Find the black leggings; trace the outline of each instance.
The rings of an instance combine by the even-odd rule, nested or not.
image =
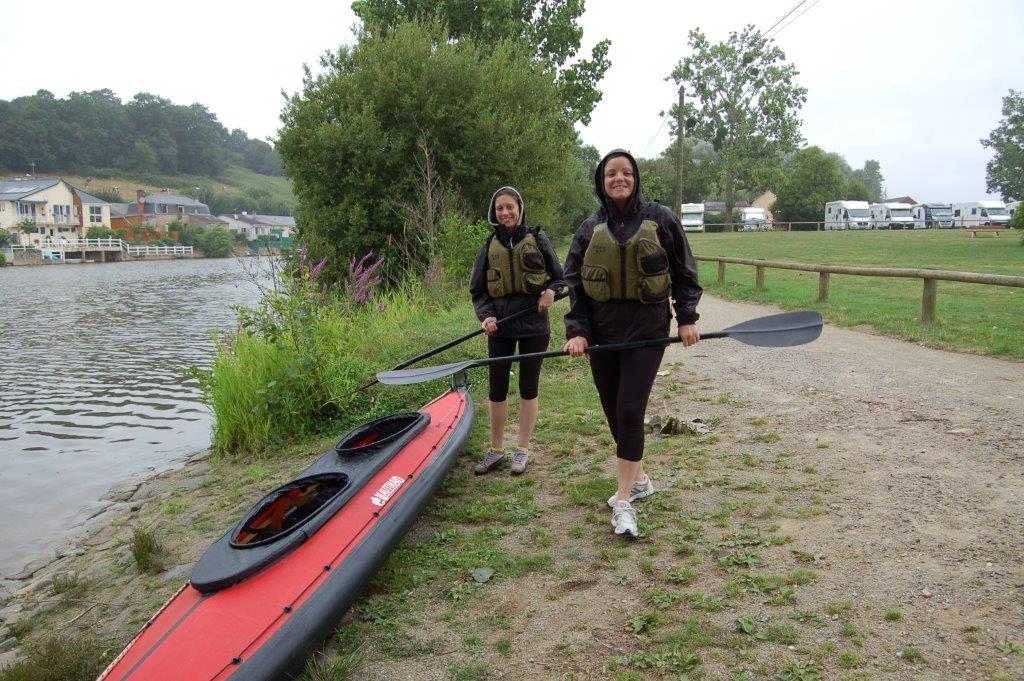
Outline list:
[[[595,352],[590,355],[590,364],[595,385],[612,434],[617,444],[616,457],[631,461],[640,461],[643,454],[645,437],[643,420],[652,387],[665,350],[664,345],[619,351]]]
[[[488,351],[489,357],[509,356],[514,354],[517,341],[519,346],[519,355],[545,351],[548,347],[550,335],[518,338],[500,338],[488,336]],[[519,387],[520,397],[525,400],[537,398],[540,372],[543,360],[528,360],[519,362]],[[491,402],[502,402],[506,400],[509,386],[509,380],[512,363],[504,363],[489,366],[489,398]]]

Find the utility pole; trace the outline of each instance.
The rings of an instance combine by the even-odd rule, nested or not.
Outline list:
[[[679,88],[678,98],[677,119],[677,142],[678,146],[676,195],[679,203],[675,208],[680,212],[683,201],[683,189],[684,137],[683,116],[684,94],[684,88],[682,83]]]

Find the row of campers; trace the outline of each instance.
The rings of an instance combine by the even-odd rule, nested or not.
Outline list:
[[[895,202],[886,202],[871,204],[865,201],[833,201],[825,205],[825,230],[845,229],[901,229],[962,228],[984,226],[1005,227],[1021,202],[1014,202],[1008,205],[996,200],[982,200],[973,202],[953,203],[924,203],[914,204]]]

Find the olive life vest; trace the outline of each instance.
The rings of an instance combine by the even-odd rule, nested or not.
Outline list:
[[[668,264],[668,254],[662,246],[657,234],[657,222],[645,217],[636,233],[621,245],[610,230],[606,222],[597,225],[583,259],[581,274],[584,290],[594,301],[603,302],[610,300],[633,300],[649,304],[660,303],[668,300],[671,288],[671,281]]]
[[[505,245],[492,234],[488,246],[488,268],[486,273],[488,292],[492,298],[501,298],[515,293],[537,295],[545,290],[548,278],[544,257],[538,245],[535,231],[529,231],[525,237],[512,247]]]

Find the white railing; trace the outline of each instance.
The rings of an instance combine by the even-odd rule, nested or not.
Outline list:
[[[142,246],[126,245],[128,255],[192,255],[194,251],[193,246],[186,246],[178,245],[170,246],[164,245]]]
[[[46,237],[39,246],[31,246],[26,248],[63,251],[98,250],[115,250],[123,252],[130,256],[147,255],[194,255],[194,250],[193,246],[172,245],[131,245],[119,238],[107,237],[103,238],[69,239]]]
[[[41,248],[49,249],[80,250],[84,248],[94,249],[124,250],[126,244],[122,239],[109,237],[103,238],[82,239],[78,238],[73,239],[54,237],[47,237],[41,241]]]

